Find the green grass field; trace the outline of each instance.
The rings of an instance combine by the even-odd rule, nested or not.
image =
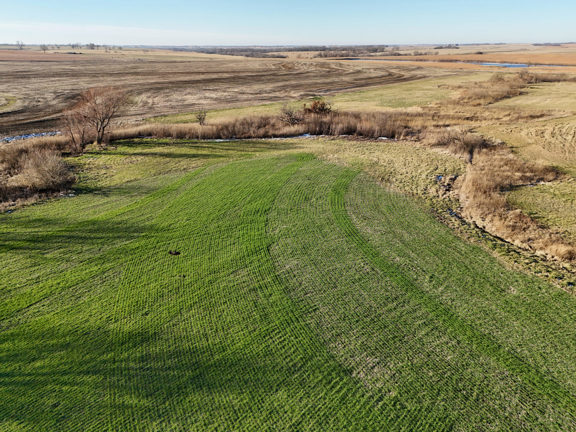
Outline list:
[[[0,293],[0,431],[401,431],[576,430],[576,298],[535,278],[506,268],[485,250],[460,240],[419,202],[383,188],[359,171],[323,162],[285,142],[207,143],[142,140],[122,143],[107,151],[90,153],[74,161],[81,171],[78,194],[0,215]]]

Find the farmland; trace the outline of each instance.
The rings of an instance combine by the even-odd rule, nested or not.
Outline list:
[[[561,76],[536,67],[525,74],[450,60],[533,61],[575,65],[576,45],[558,47],[512,46],[473,46],[447,49],[436,55],[413,55],[424,47],[403,46],[401,62],[316,57],[317,52],[282,52],[287,58],[254,58],[180,51],[137,49],[68,52],[0,49],[0,136],[57,130],[62,112],[86,88],[111,85],[125,89],[130,99],[110,135],[110,142],[75,151],[66,146],[67,134],[0,145],[0,192],[24,180],[36,147],[40,156],[55,152],[75,184],[0,205],[0,432],[43,431],[565,431],[576,430],[576,260],[569,247],[576,244],[575,82],[571,66]],[[326,102],[331,112],[320,114],[306,111],[312,102]],[[286,107],[295,109],[298,122],[288,125],[280,117]],[[198,124],[197,110],[207,110],[207,124]]]
[[[1,312],[2,430],[289,430],[476,430],[484,426],[499,430],[569,430],[576,427],[573,320],[576,302],[572,296],[533,277],[506,268],[483,249],[464,242],[436,220],[419,201],[385,190],[359,171],[326,163],[299,149],[299,142],[214,143],[122,142],[115,149],[78,158],[77,163],[86,167],[80,196],[53,201],[1,216],[3,302]],[[100,177],[104,166],[115,173],[110,179]]]
[[[307,60],[284,61],[272,59],[247,59],[228,56],[212,56],[194,53],[181,53],[137,51],[126,51],[111,53],[85,51],[75,55],[59,52],[42,54],[37,52],[0,50],[0,74],[4,78],[0,83],[0,134],[16,134],[58,127],[57,120],[62,112],[80,92],[91,87],[108,85],[121,87],[132,94],[132,105],[122,121],[131,123],[155,115],[173,114],[202,109],[216,109],[224,107],[239,107],[326,94],[411,80],[423,76],[409,69],[376,65],[369,67],[358,65]],[[2,100],[10,96],[10,107]]]

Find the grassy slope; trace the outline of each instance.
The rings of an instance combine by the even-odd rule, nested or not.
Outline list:
[[[295,297],[309,313],[310,321],[334,353],[368,388],[385,397],[384,402],[405,409],[406,430],[436,430],[441,428],[429,414],[438,416],[442,425],[460,430],[554,430],[551,421],[565,424],[558,429],[573,428],[573,414],[559,413],[572,404],[574,335],[569,323],[574,320],[573,299],[567,295],[541,285],[535,280],[504,269],[484,252],[461,242],[411,200],[384,191],[365,179],[355,180],[346,194],[351,172],[338,173],[331,167],[310,167],[308,171],[292,181],[286,200],[273,215],[279,243],[272,252]],[[542,329],[543,321],[565,329],[554,332],[554,342],[546,340],[551,331]],[[287,197],[300,194],[299,201]],[[396,424],[391,430],[404,430]]]
[[[522,156],[529,160],[557,166],[572,175],[576,175],[576,145],[574,141],[576,134],[576,102],[573,95],[576,90],[576,83],[562,82],[558,83],[546,83],[534,85],[524,91],[521,96],[503,100],[493,105],[498,107],[513,110],[549,112],[557,114],[560,118],[532,121],[526,124],[507,124],[499,127],[479,128],[484,134],[494,136],[507,142]]]
[[[87,176],[83,194],[0,216],[1,243],[0,307],[0,430],[95,430],[481,430],[570,430],[576,427],[574,336],[575,299],[536,280],[505,269],[484,251],[462,242],[411,200],[387,192],[353,171],[320,162],[302,153],[237,160],[273,148],[274,144],[174,143],[159,144],[126,144],[113,151],[83,158],[77,162],[115,172],[107,185],[97,176]],[[178,161],[160,172],[160,161]],[[181,256],[169,256],[168,250],[180,250]]]
[[[572,241],[576,241],[576,181],[572,178],[565,181],[539,185],[532,187],[524,187],[513,190],[508,194],[509,200],[513,205],[521,209],[547,226],[555,227],[564,230],[570,237]]]

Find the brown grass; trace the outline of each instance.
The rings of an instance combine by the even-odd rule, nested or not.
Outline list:
[[[548,82],[571,82],[576,81],[576,77],[564,74],[552,73],[532,73],[525,70],[515,74],[510,74],[496,73],[488,81],[472,82],[460,87],[460,94],[456,102],[462,102],[473,105],[488,105],[499,101],[505,99],[521,95],[524,88],[533,84]]]
[[[11,202],[28,199],[41,193],[46,194],[57,192],[67,189],[74,181],[74,177],[62,158],[62,151],[68,147],[65,139],[61,137],[51,137],[10,144],[0,147],[0,204],[0,208],[5,207],[6,202]]]
[[[148,137],[184,139],[245,139],[287,137],[296,136],[304,134],[334,136],[348,135],[363,138],[376,139],[382,137],[397,139],[412,137],[416,137],[423,128],[426,122],[426,114],[414,112],[366,113],[332,112],[328,114],[305,114],[297,124],[287,124],[283,114],[279,116],[254,116],[203,126],[195,124],[178,124],[174,125],[154,124],[148,124],[133,128],[115,131],[111,135],[112,140]]]
[[[502,74],[495,74],[487,81],[470,83],[462,87],[459,96],[458,101],[474,105],[486,105],[508,98],[519,96],[522,90],[528,83],[517,74],[509,76]]]
[[[466,156],[468,163],[466,173],[457,180],[455,189],[465,218],[494,235],[518,246],[562,261],[576,260],[576,247],[564,239],[563,233],[553,231],[541,225],[520,210],[513,208],[507,200],[505,193],[516,187],[548,182],[558,179],[561,175],[555,168],[522,161],[503,144],[489,141],[480,135],[461,129],[431,129],[425,135],[424,143],[433,147],[439,147],[459,156]]]
[[[6,175],[12,176],[18,173],[23,167],[23,163],[27,154],[45,150],[50,150],[62,152],[67,150],[69,144],[67,138],[60,136],[47,137],[32,139],[6,144],[0,146],[0,171]]]
[[[566,261],[576,260],[576,247],[563,239],[562,233],[554,232],[540,225],[520,210],[512,208],[508,203],[504,194],[508,190],[515,187],[553,181],[559,177],[559,173],[552,168],[521,161],[508,150],[502,147],[492,147],[478,152],[474,164],[469,165],[466,173],[459,186],[460,199],[464,216],[486,230],[520,247],[526,248],[553,258]]]
[[[472,163],[475,153],[493,144],[480,135],[469,132],[465,130],[457,129],[444,128],[440,129],[429,129],[424,136],[425,143],[434,146],[443,147],[457,155],[466,157],[468,163]]]
[[[64,162],[59,152],[53,150],[43,149],[36,149],[33,151],[29,152],[23,157],[21,162],[22,168],[20,172],[8,180],[8,186],[21,187],[34,192],[58,191],[68,187],[73,183],[74,178],[66,164]]]

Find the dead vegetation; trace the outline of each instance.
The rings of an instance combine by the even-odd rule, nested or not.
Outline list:
[[[549,82],[560,82],[575,81],[576,78],[565,74],[547,73],[532,73],[524,70],[515,74],[508,74],[500,73],[494,74],[488,81],[473,82],[459,87],[460,94],[456,101],[459,103],[464,103],[476,106],[492,104],[501,100],[521,95],[523,89],[533,84]]]
[[[424,141],[431,145],[445,148],[455,154],[465,157],[468,163],[472,164],[475,153],[490,146],[490,142],[480,135],[471,133],[464,130],[456,129],[444,128],[442,129],[433,129],[428,131],[425,135]]]
[[[504,148],[485,149],[479,153],[474,164],[470,165],[460,187],[460,193],[463,215],[483,228],[518,246],[530,249],[538,253],[543,253],[550,257],[566,261],[572,261],[576,259],[576,247],[565,240],[563,235],[541,226],[531,218],[518,209],[514,209],[509,205],[504,193],[515,187],[535,184],[556,180],[560,174],[552,168],[538,165],[522,161]]]
[[[562,234],[542,226],[520,210],[512,208],[508,202],[505,193],[516,187],[531,186],[544,182],[556,181],[561,175],[556,169],[523,161],[513,154],[505,145],[487,140],[481,136],[464,130],[449,130],[429,131],[425,141],[430,145],[444,148],[457,155],[465,157],[468,163],[466,172],[456,183],[456,191],[460,202],[462,214],[465,218],[485,230],[517,246],[563,261],[576,261],[576,247],[565,240]]]
[[[196,124],[147,124],[133,128],[115,131],[111,135],[111,139],[128,139],[140,137],[148,137],[184,139],[244,139],[290,137],[307,134],[322,136],[340,136],[345,135],[369,139],[388,138],[397,139],[416,138],[423,129],[428,117],[424,113],[414,112],[366,113],[340,112],[329,112],[325,114],[319,114],[304,111],[300,112],[284,108],[278,116],[259,116],[247,117],[201,127]]]
[[[0,146],[0,207],[4,207],[8,203],[28,199],[35,196],[40,197],[47,196],[67,189],[73,184],[75,179],[62,157],[62,152],[66,147],[66,142],[59,137],[55,139],[47,139],[31,140],[27,142]]]

